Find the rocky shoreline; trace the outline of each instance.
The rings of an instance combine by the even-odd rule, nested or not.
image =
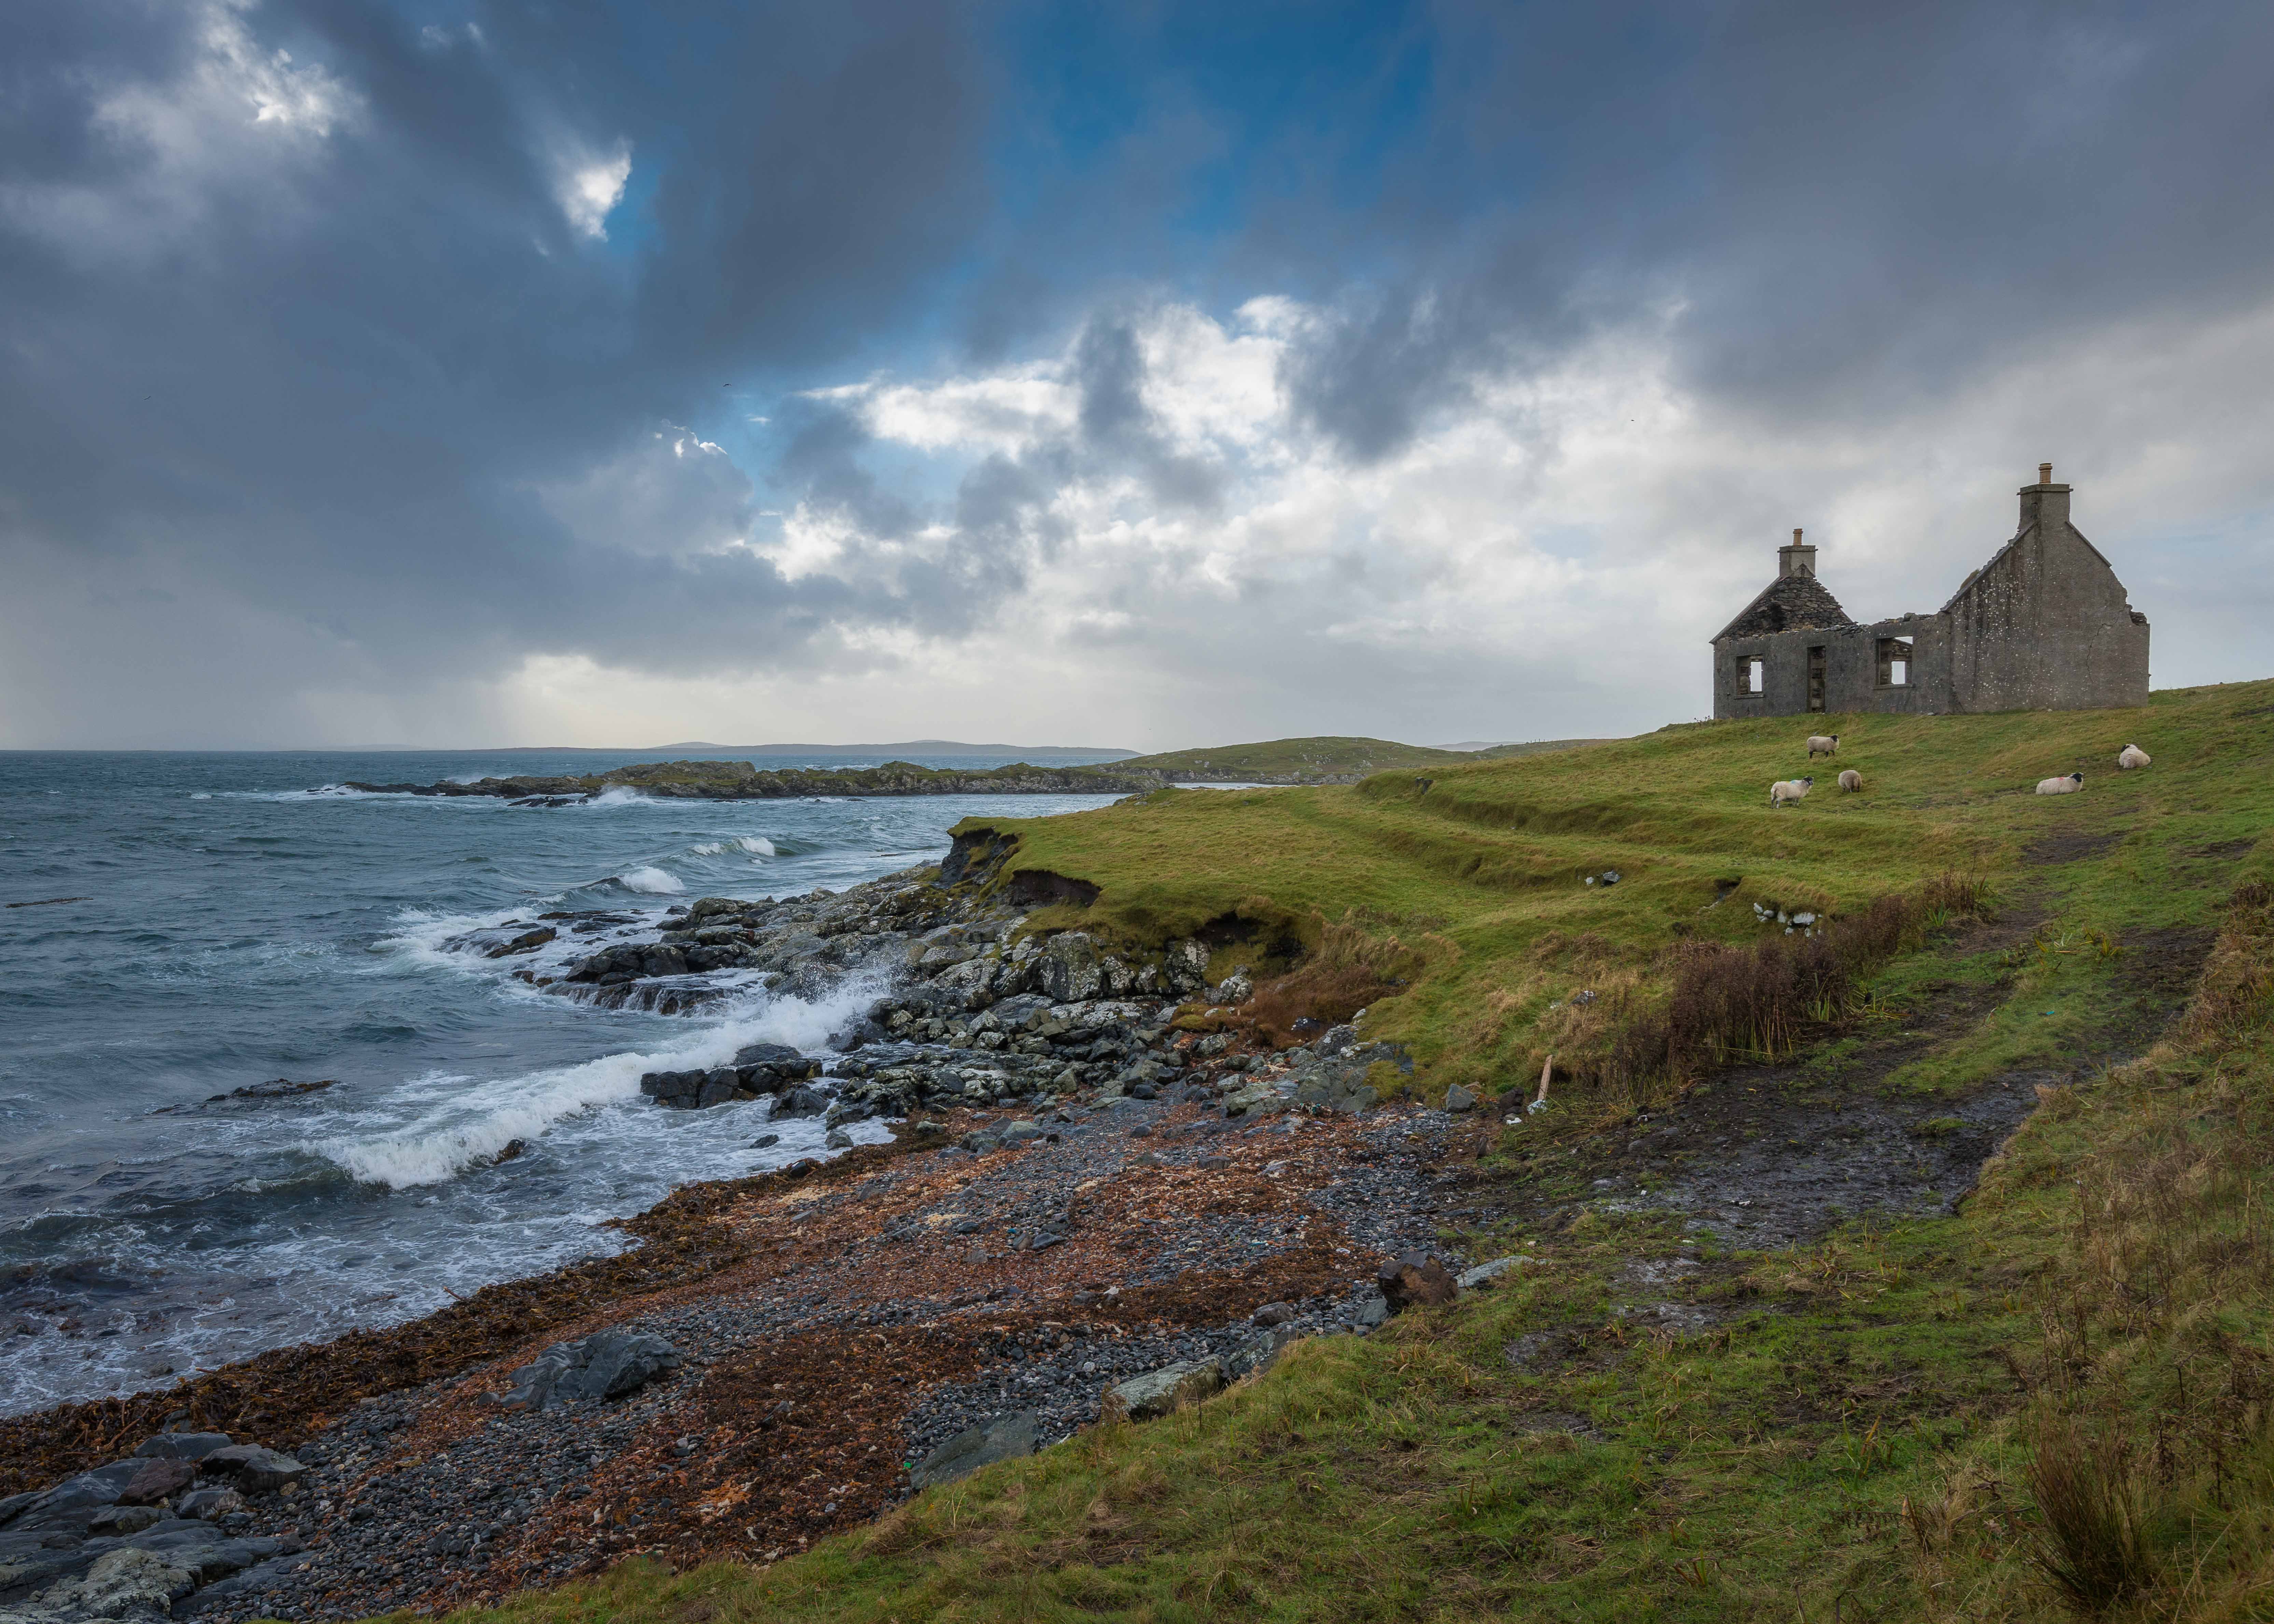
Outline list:
[[[549,1291],[546,1312],[486,1312],[483,1335],[458,1338],[418,1323],[200,1377],[170,1392],[0,1424],[0,1470],[40,1487],[0,1503],[0,1624],[57,1624],[70,1616],[334,1619],[493,1598],[648,1552],[680,1565],[717,1556],[772,1560],[990,1458],[1048,1445],[1109,1413],[1137,1417],[1263,1368],[1292,1336],[1365,1333],[1402,1301],[1393,1259],[1433,1244],[1441,1219],[1428,1169],[1475,1132],[1456,1116],[1378,1100],[1412,1071],[1406,1056],[1344,1025],[1276,1049],[1238,1019],[1254,978],[1190,939],[1141,956],[1107,951],[1083,931],[1020,936],[1024,909],[1055,896],[993,880],[1007,849],[981,831],[936,868],[775,902],[704,898],[650,925],[625,914],[518,921],[458,948],[530,960],[519,973],[552,993],[662,1010],[695,1008],[755,981],[809,998],[872,984],[878,991],[819,1053],[757,1044],[723,1067],[644,1077],[651,1108],[739,1111],[757,1134],[776,1116],[895,1120],[895,1142],[745,1180],[690,1188],[628,1228],[648,1242],[635,1252],[487,1292],[436,1320]],[[185,1480],[119,1523],[130,1470],[100,1451],[139,1424],[162,1454],[201,1432],[275,1452],[276,1482]],[[579,1299],[570,1278],[614,1283]]]
[[[1363,773],[1284,773],[1243,776],[1180,771],[1174,773],[1117,766],[1050,768],[1019,763],[990,770],[932,769],[899,761],[873,768],[760,770],[747,761],[688,761],[636,764],[599,774],[487,778],[470,783],[446,780],[427,784],[349,782],[343,787],[365,793],[504,799],[518,806],[547,807],[580,804],[614,789],[657,798],[736,801],[827,797],[1142,793],[1179,784],[1328,785],[1356,782]]]

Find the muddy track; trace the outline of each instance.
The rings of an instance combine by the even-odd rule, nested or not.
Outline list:
[[[2039,1087],[2085,1081],[2105,1067],[2142,1054],[2184,1006],[2214,939],[2208,929],[2176,928],[2127,936],[2115,969],[2118,1007],[2059,1066],[2001,1071],[1960,1095],[1912,1096],[1888,1087],[1893,1074],[1964,1037],[2011,995],[2012,967],[1990,984],[1945,982],[1916,989],[1894,1030],[1865,1031],[1846,1052],[1826,1046],[1788,1062],[1732,1068],[1672,1101],[1566,1149],[1519,1150],[1508,1170],[1465,1176],[1460,1198],[1472,1222],[1499,1215],[1536,1229],[1557,1229],[1583,1210],[1673,1215],[1689,1230],[1736,1249],[1780,1249],[1806,1244],[1848,1221],[1950,1213],[1973,1187],[1982,1166],[2036,1106]],[[2039,887],[2029,887],[1992,921],[1969,927],[1946,950],[1962,958],[2022,950],[2046,917]],[[2042,866],[2084,860],[2105,851],[2117,837],[2085,836],[2037,843],[2030,859]]]

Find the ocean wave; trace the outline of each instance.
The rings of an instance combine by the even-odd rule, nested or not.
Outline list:
[[[340,1134],[309,1141],[303,1147],[361,1182],[398,1190],[440,1184],[491,1162],[513,1140],[539,1138],[556,1124],[596,1109],[637,1101],[639,1077],[647,1071],[706,1068],[727,1062],[740,1048],[755,1041],[783,1042],[810,1051],[877,996],[877,987],[861,977],[823,1000],[780,999],[741,1008],[716,1026],[652,1050],[624,1052],[522,1077],[478,1083],[441,1076],[423,1079],[420,1093],[441,1096],[414,1121],[373,1134]]]
[[[661,803],[628,786],[616,785],[608,786],[586,804],[591,807],[614,807],[658,805]]]
[[[696,844],[689,849],[693,855],[719,856],[734,851],[757,856],[770,857],[777,854],[776,847],[772,841],[764,837],[743,836]]]
[[[666,870],[650,865],[640,865],[612,877],[610,882],[633,892],[653,895],[671,895],[682,893],[686,889],[684,883]]]

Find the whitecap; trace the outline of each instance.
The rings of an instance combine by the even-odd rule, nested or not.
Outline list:
[[[677,894],[685,891],[684,883],[664,869],[650,865],[640,865],[614,877],[614,883],[628,890],[644,894]]]
[[[707,856],[721,855],[727,848],[727,842],[706,842],[697,844],[689,848],[690,854]]]
[[[753,836],[736,837],[733,844],[744,852],[763,856],[772,856],[777,854],[777,847],[765,837]]]
[[[435,1101],[413,1121],[381,1132],[341,1135],[309,1142],[304,1147],[361,1182],[399,1190],[442,1183],[471,1168],[487,1163],[513,1139],[536,1138],[567,1119],[597,1109],[638,1100],[638,1079],[646,1071],[706,1068],[725,1063],[742,1046],[756,1041],[785,1042],[807,1051],[820,1049],[830,1034],[876,998],[879,984],[856,977],[821,1001],[780,999],[744,1007],[714,1027],[650,1051],[629,1051],[520,1077],[476,1083],[460,1077],[430,1076],[415,1091]]]
[[[592,807],[615,807],[660,804],[633,788],[621,785],[609,786],[586,804]]]

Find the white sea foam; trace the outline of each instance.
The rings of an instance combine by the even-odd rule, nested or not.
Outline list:
[[[682,893],[685,889],[683,883],[666,870],[649,865],[641,865],[614,877],[614,883],[628,890],[644,894],[664,895]]]
[[[592,807],[614,807],[655,805],[661,803],[629,786],[617,785],[608,786],[587,804]]]
[[[773,844],[764,837],[752,836],[737,837],[733,844],[743,851],[756,855],[772,856],[777,854],[777,850]]]
[[[595,1109],[637,1100],[639,1076],[649,1071],[702,1069],[725,1063],[742,1047],[754,1041],[783,1042],[810,1051],[876,996],[877,989],[863,978],[815,1003],[788,997],[742,1008],[718,1025],[651,1050],[622,1052],[578,1064],[483,1082],[448,1076],[429,1076],[407,1091],[410,1100],[432,1101],[411,1121],[374,1133],[335,1135],[304,1147],[363,1182],[399,1190],[441,1183],[492,1159],[512,1140],[538,1137],[558,1124]]]

